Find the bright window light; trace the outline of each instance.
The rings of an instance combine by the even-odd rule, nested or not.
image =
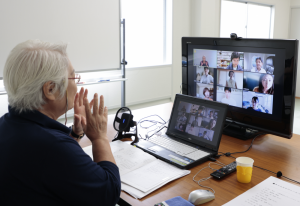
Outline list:
[[[221,16],[220,37],[229,37],[231,33],[236,33],[239,37],[248,38],[270,38],[271,14],[272,10],[271,6],[267,6],[259,5],[247,2],[241,2],[222,0]]]
[[[125,18],[125,50],[126,48],[125,58],[128,63],[126,67],[138,67],[171,64],[171,56],[172,26],[171,22],[172,8],[172,0],[121,0],[121,11],[122,19]]]

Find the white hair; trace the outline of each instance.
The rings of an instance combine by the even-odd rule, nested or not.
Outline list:
[[[30,111],[44,108],[42,106],[46,103],[43,91],[43,85],[50,80],[54,85],[53,92],[60,91],[59,99],[63,97],[67,88],[68,82],[68,74],[69,60],[66,52],[67,44],[55,44],[38,40],[29,40],[19,44],[10,52],[5,65],[3,73],[3,77],[4,85],[8,95],[8,101],[10,106],[20,112],[26,111]]]

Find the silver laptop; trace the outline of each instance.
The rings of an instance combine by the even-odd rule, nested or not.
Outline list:
[[[164,134],[156,134],[146,140],[142,139],[134,145],[147,152],[164,161],[172,164],[180,168],[187,169],[191,168],[206,161],[218,153],[218,151],[225,119],[227,112],[227,105],[220,103],[185,95],[177,94],[175,99],[167,130]]]

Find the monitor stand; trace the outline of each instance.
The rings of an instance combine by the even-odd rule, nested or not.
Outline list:
[[[226,121],[224,125],[224,128],[222,133],[225,135],[227,135],[238,139],[245,140],[251,139],[255,137],[255,136],[259,134],[259,132],[258,130],[254,130],[237,124]]]

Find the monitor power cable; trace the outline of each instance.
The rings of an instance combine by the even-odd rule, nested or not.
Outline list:
[[[222,154],[221,155],[217,155],[214,157],[218,157],[217,158],[221,156],[225,156],[223,155],[227,156],[227,157],[232,155],[233,154],[244,153],[248,151],[252,148],[254,140],[259,136],[264,135],[265,135],[265,133],[262,133],[258,134],[253,138],[251,143],[247,150],[239,152],[231,152],[233,153],[229,152],[225,152],[227,153],[222,152],[218,152]]]

